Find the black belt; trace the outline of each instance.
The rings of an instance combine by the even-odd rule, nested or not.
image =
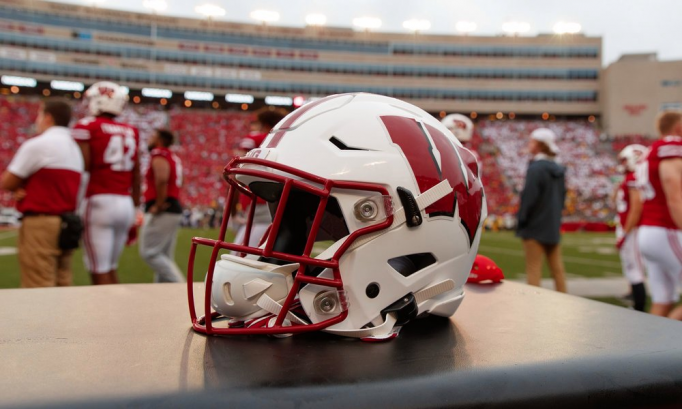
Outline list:
[[[24,213],[23,213],[21,218],[32,217],[47,216],[60,217],[60,214],[53,214],[34,212],[26,212]]]

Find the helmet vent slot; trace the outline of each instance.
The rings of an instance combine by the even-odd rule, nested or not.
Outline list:
[[[362,151],[368,151],[368,149],[359,148],[355,147],[351,147],[347,145],[336,137],[334,136],[333,136],[328,140],[336,147],[341,150]]]
[[[227,283],[224,283],[223,290],[225,302],[226,304],[231,306],[234,305],[234,299],[232,298],[231,291],[231,286],[229,282],[225,282]]]
[[[431,265],[435,264],[437,260],[432,253],[417,253],[393,258],[388,260],[388,264],[397,272],[403,276],[408,277],[418,272]]]

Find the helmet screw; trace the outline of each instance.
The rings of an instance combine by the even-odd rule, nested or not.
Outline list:
[[[412,220],[413,224],[419,224],[420,220],[420,216],[416,215],[414,216],[413,216]]]
[[[325,297],[320,300],[319,305],[322,312],[328,313],[332,311],[333,311],[336,306],[336,300],[330,297]]]
[[[318,293],[313,302],[314,307],[317,312],[321,314],[333,314],[339,304],[339,299],[336,291],[323,291],[325,292]]]

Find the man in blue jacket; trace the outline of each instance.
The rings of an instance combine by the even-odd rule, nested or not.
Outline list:
[[[531,133],[529,148],[533,158],[529,165],[524,188],[521,197],[516,235],[522,239],[525,251],[527,280],[528,284],[538,286],[541,282],[543,254],[547,259],[557,292],[566,292],[566,288],[564,267],[561,255],[560,238],[561,219],[566,195],[565,180],[566,169],[555,161],[559,150],[554,132],[546,128],[539,128]]]

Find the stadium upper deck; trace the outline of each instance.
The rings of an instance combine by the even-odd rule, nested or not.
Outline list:
[[[272,94],[318,96],[341,92],[364,91],[384,94],[404,99],[432,112],[441,110],[484,113],[513,112],[520,114],[599,115],[599,89],[601,58],[601,38],[577,35],[524,37],[423,35],[357,32],[349,29],[311,27],[303,28],[277,27],[170,17],[28,0],[0,0],[0,71],[4,74],[29,74],[37,79],[71,78],[90,83],[100,79],[116,80],[134,89],[152,85],[182,92],[189,89],[210,91],[219,95],[229,92],[246,92],[260,97]]]

